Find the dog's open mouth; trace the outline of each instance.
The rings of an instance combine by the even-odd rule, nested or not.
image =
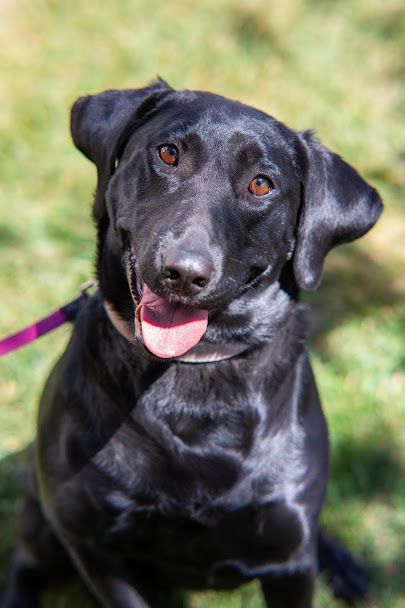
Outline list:
[[[147,349],[156,356],[162,358],[180,357],[198,343],[206,330],[208,322],[208,311],[177,303],[173,303],[155,294],[140,278],[136,271],[136,263],[135,258],[131,252],[128,256],[127,269],[128,281],[135,307],[135,322],[137,333],[140,334]]]

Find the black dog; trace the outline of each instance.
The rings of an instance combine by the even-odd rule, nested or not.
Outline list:
[[[97,166],[98,183],[93,212],[98,232],[97,274],[100,291],[80,310],[70,343],[47,382],[40,407],[36,453],[35,485],[23,511],[20,544],[16,547],[4,604],[5,608],[37,607],[41,590],[64,565],[67,555],[101,606],[128,608],[170,606],[175,589],[232,588],[258,576],[268,607],[310,608],[317,565],[317,521],[329,476],[327,431],[305,346],[307,327],[305,307],[298,302],[299,289],[314,289],[319,283],[324,257],[333,246],[358,238],[372,227],[383,208],[379,196],[347,163],[321,145],[310,132],[296,133],[269,116],[244,105],[205,92],[175,91],[161,81],[145,89],[107,92],[79,99],[71,111],[74,144]]]

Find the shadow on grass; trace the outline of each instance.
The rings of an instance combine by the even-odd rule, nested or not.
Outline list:
[[[393,430],[387,426],[382,430],[379,423],[374,424],[370,419],[369,431],[360,438],[346,435],[335,443],[332,450],[329,495],[326,507],[332,515],[328,517],[332,536],[344,529],[345,511],[347,520],[356,518],[350,527],[354,535],[352,545],[358,552],[357,556],[369,572],[370,583],[376,597],[386,606],[390,606],[391,599],[405,592],[405,539],[403,535],[403,522],[395,514],[403,505],[403,489],[404,467],[398,452],[398,442]],[[392,311],[395,322],[395,337],[405,343],[405,324],[397,312],[403,304],[403,295],[398,284],[399,274],[380,265],[354,243],[334,251],[328,260],[320,291],[303,296],[311,307],[311,347],[323,361],[334,361],[335,354],[329,352],[328,341],[329,334],[351,320],[361,324],[367,317],[374,319],[377,332],[383,309]],[[369,506],[374,506],[377,514],[382,505],[390,510],[389,531],[387,521],[381,520],[378,544],[367,529],[366,512]],[[398,540],[395,547],[385,550],[385,555],[380,554],[377,548],[392,543],[393,538]],[[333,513],[337,514],[335,528],[333,522]],[[350,514],[353,504],[355,515]],[[375,531],[379,527],[375,525],[371,527]],[[359,517],[359,511],[365,515]]]
[[[400,295],[395,286],[395,276],[373,262],[370,257],[353,245],[334,253],[333,260],[329,263],[321,291],[306,298],[312,306],[313,336],[313,347],[324,357],[329,357],[325,340],[329,332],[351,318],[361,319],[372,314],[380,307],[395,307],[400,300]],[[401,482],[403,475],[395,450],[391,448],[390,437],[385,436],[382,444],[381,433],[375,436],[371,433],[362,440],[346,439],[335,444],[332,462],[330,510],[336,508],[342,511],[353,500],[365,507],[374,501],[391,504],[401,496]],[[23,495],[27,469],[25,452],[19,452],[4,458],[0,463],[0,592],[5,582],[6,563],[15,532],[14,523],[20,499]],[[376,557],[376,551],[372,540],[366,534],[363,520],[356,522],[363,562],[368,569],[378,599],[387,598],[387,591],[392,594],[401,593],[405,576],[405,551],[394,551],[389,559]],[[79,584],[47,596],[44,603],[44,608],[94,608],[94,603]],[[336,536],[338,531],[329,525],[331,534]]]
[[[333,451],[331,477],[329,488],[329,494],[325,510],[328,530],[331,536],[338,536],[343,544],[351,545],[355,559],[367,570],[371,596],[375,598],[378,606],[391,606],[390,599],[401,597],[405,592],[405,538],[403,534],[404,520],[397,511],[398,507],[402,509],[404,468],[397,455],[389,446],[389,436],[384,446],[374,443],[372,437],[368,436],[361,441],[346,440],[338,443]],[[369,523],[370,513],[373,520],[370,533]]]
[[[354,441],[346,439],[338,443],[334,448],[331,471],[331,477],[341,499],[353,497],[366,503],[375,500],[385,501],[389,504],[392,496],[402,496],[404,468],[397,455],[390,445],[390,438],[386,437],[382,444],[380,436],[367,435],[362,441],[358,440]]]
[[[386,307],[394,308],[403,302],[403,295],[396,285],[399,279],[400,274],[396,275],[377,263],[354,243],[332,252],[327,262],[327,269],[322,278],[322,284],[318,291],[304,294],[304,300],[311,305],[311,339],[312,345],[322,356],[327,357],[327,351],[325,340],[330,332],[348,320],[356,318],[360,321],[370,315],[375,315],[379,309]],[[402,327],[405,339],[405,323]]]
[[[15,522],[19,501],[23,495],[26,479],[26,461],[25,452],[18,452],[3,459],[0,463],[0,570],[0,590],[4,584],[6,568],[6,563],[9,555],[9,551],[15,534]]]

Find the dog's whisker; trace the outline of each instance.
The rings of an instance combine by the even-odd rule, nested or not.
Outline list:
[[[239,259],[231,256],[229,256],[229,260],[230,259],[244,265],[249,266],[250,266],[250,264]]]

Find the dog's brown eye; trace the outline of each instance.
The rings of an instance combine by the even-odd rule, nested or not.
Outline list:
[[[178,152],[177,148],[173,145],[166,144],[158,148],[159,155],[163,162],[168,165],[172,166],[177,165],[178,159]]]
[[[266,177],[262,175],[258,175],[250,182],[249,187],[249,191],[253,194],[260,196],[268,194],[273,187],[272,182]]]

